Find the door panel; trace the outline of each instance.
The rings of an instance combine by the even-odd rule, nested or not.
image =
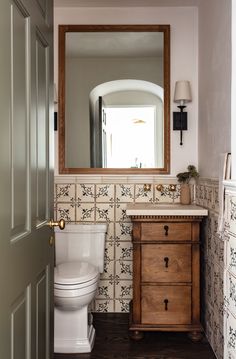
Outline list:
[[[11,7],[11,179],[12,197],[12,240],[19,239],[29,231],[29,170],[28,141],[29,119],[28,102],[29,84],[28,68],[29,60],[29,17],[26,17],[25,11],[16,4],[12,4]]]
[[[19,297],[13,304],[11,310],[11,343],[12,353],[11,359],[23,358],[30,359],[30,311],[29,313],[30,305],[30,287],[28,286],[26,290]]]
[[[47,359],[52,358],[53,348],[53,280],[54,248],[49,245],[49,239],[53,234],[46,223],[53,214],[53,97],[52,0],[41,3],[46,5],[47,23],[36,1],[28,0],[0,0],[0,46],[1,50],[0,63],[0,112],[1,116],[0,149],[1,174],[0,181],[0,285],[4,290],[4,294],[1,298],[0,315],[0,358],[13,359]]]
[[[38,225],[43,223],[47,219],[48,197],[48,165],[47,161],[48,147],[47,143],[48,139],[47,130],[48,132],[48,98],[49,90],[48,77],[49,65],[48,46],[47,42],[37,30],[36,37],[36,108],[37,130],[36,140],[37,144],[37,212],[36,216]]]
[[[48,268],[40,274],[36,286],[36,328],[37,332],[36,339],[36,358],[48,358],[49,342],[48,340],[49,336],[47,323],[49,322],[49,312],[47,307],[48,293]]]

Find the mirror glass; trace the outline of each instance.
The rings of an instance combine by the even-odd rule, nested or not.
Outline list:
[[[93,26],[59,25],[59,169],[60,173],[168,173],[169,166],[169,26],[154,25],[150,26]]]

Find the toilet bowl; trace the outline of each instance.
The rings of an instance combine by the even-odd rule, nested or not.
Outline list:
[[[58,254],[58,258],[54,272],[54,299],[55,303],[54,318],[54,352],[59,353],[86,353],[91,351],[93,347],[95,338],[95,330],[92,323],[92,315],[88,313],[88,306],[95,297],[99,281],[101,269],[103,271],[104,259],[104,253],[106,225],[97,225],[68,225],[66,232],[56,232],[56,259]],[[64,254],[60,252],[63,248]]]

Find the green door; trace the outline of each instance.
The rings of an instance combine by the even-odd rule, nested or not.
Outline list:
[[[1,296],[0,317],[0,359],[46,359],[52,357],[53,345],[53,264],[54,249],[50,240],[52,233],[47,224],[48,220],[52,217],[53,193],[53,157],[53,65],[52,28],[52,0],[0,0],[0,114],[1,118],[0,141],[0,275]]]

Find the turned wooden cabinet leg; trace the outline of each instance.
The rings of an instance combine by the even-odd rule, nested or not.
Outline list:
[[[202,340],[203,336],[202,332],[198,331],[191,331],[193,332],[189,332],[188,335],[190,339],[194,342],[198,342]]]
[[[139,340],[143,339],[144,335],[145,334],[141,331],[136,330],[134,331],[130,331],[130,335],[131,339],[138,341]]]

